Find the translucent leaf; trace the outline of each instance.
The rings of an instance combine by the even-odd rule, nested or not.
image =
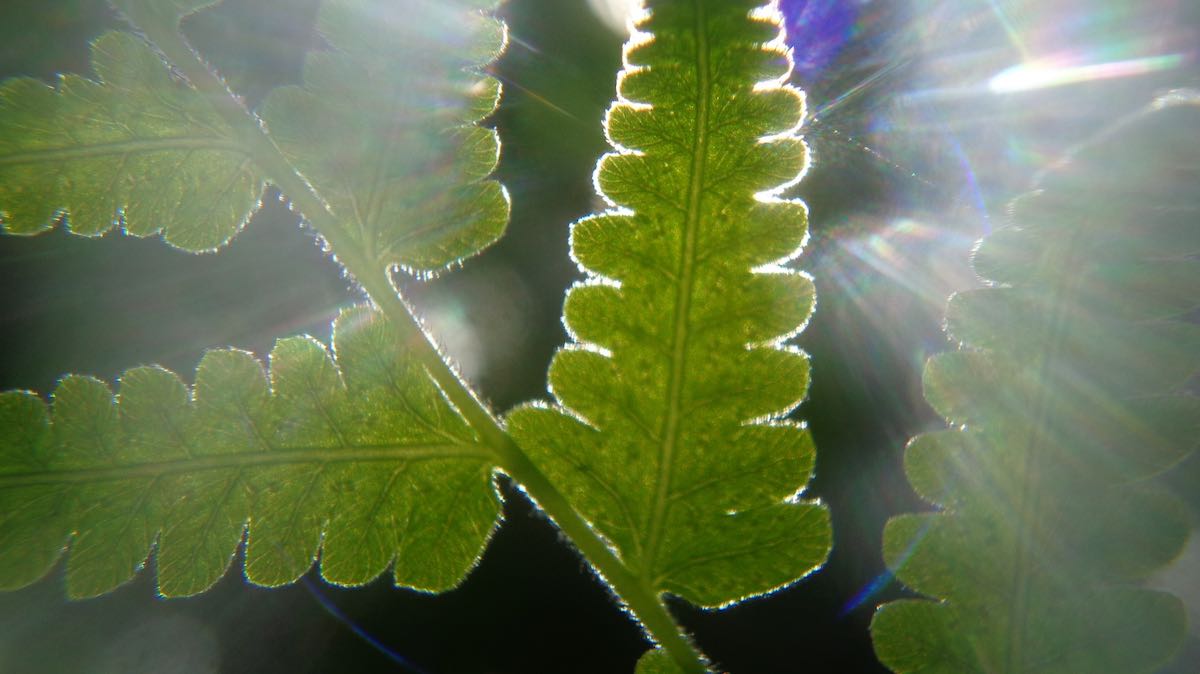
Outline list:
[[[916,600],[898,600],[880,606],[871,623],[871,632],[876,635],[874,646],[878,658],[894,671],[918,674],[985,674],[970,644],[959,638],[953,621],[956,617],[948,605]],[[880,638],[881,633],[888,638]]]
[[[508,219],[508,197],[500,183],[486,179],[498,162],[499,144],[495,131],[475,125],[494,110],[500,94],[499,83],[478,70],[497,56],[506,42],[505,25],[485,12],[497,3],[478,0],[419,0],[399,4],[365,0],[339,0],[322,3],[317,28],[333,48],[308,55],[302,85],[273,90],[261,113],[281,150],[316,187],[342,225],[375,259],[417,270],[438,270],[489,245],[502,234]]]
[[[1016,356],[1037,351],[1039,344],[1048,338],[1043,327],[1051,318],[1056,321],[1051,338],[1057,343],[1053,360],[1045,364],[1056,374],[1087,378],[1075,384],[1121,393],[1128,397],[1177,389],[1200,369],[1200,326],[1174,320],[1145,320],[1168,318],[1186,313],[1194,303],[1200,303],[1200,284],[1192,284],[1190,298],[1184,293],[1190,286],[1178,277],[1193,273],[1200,279],[1200,265],[1193,260],[1159,261],[1164,280],[1180,284],[1162,283],[1162,302],[1107,288],[1102,290],[1086,281],[1068,305],[1037,287],[990,288],[957,294],[951,299],[947,312],[947,329],[956,340]],[[1137,359],[1110,361],[1105,368],[1092,368],[1089,364],[1103,362],[1107,355],[1137,350],[1143,354]],[[1105,302],[1120,307],[1132,306],[1140,309],[1106,309]]]
[[[926,400],[955,428],[919,435],[907,447],[904,467],[915,490],[942,512],[894,517],[884,529],[884,557],[901,583],[937,601],[905,600],[881,606],[872,624],[875,649],[883,663],[897,672],[1150,673],[1169,660],[1184,638],[1184,609],[1177,597],[1140,587],[1140,582],[1178,556],[1194,523],[1177,495],[1151,478],[1194,453],[1200,437],[1200,401],[1189,388],[1200,368],[1200,331],[1189,316],[1200,303],[1195,215],[1200,209],[1194,184],[1169,180],[1144,168],[1170,163],[1184,175],[1200,175],[1200,144],[1181,142],[1200,121],[1200,107],[1152,113],[1077,154],[1046,177],[1042,190],[1016,201],[1014,224],[987,237],[975,255],[975,269],[997,285],[956,295],[947,309],[947,331],[968,348],[931,358],[923,375]],[[1151,153],[1155,160],[1138,161],[1127,154]]]
[[[176,78],[150,46],[129,33],[110,33],[98,39],[92,47],[92,64],[99,81],[64,74],[55,88],[25,77],[0,84],[0,220],[8,233],[35,234],[53,227],[62,217],[72,233],[100,236],[118,224],[132,235],[147,236],[161,231],[167,243],[193,252],[218,248],[234,236],[256,206],[265,181],[233,133],[212,110],[203,96]]]
[[[570,291],[563,312],[575,342],[557,353],[549,373],[556,407],[525,406],[509,415],[509,427],[517,440],[652,591],[674,593],[702,606],[720,606],[789,584],[822,564],[831,539],[828,515],[822,505],[793,498],[809,479],[815,454],[805,427],[783,419],[807,394],[808,357],[782,342],[799,330],[812,310],[814,294],[810,278],[776,264],[795,255],[806,238],[805,206],[763,193],[795,180],[807,165],[806,147],[794,132],[803,115],[803,94],[782,83],[790,73],[790,60],[780,45],[777,18],[746,1],[653,2],[626,52],[627,67],[618,80],[619,99],[608,112],[607,132],[617,150],[600,160],[596,184],[614,208],[572,226],[572,252],[591,277]]]
[[[37,581],[68,546],[67,589],[73,598],[101,594],[128,580],[145,562],[152,545],[157,551],[158,587],[165,596],[192,595],[210,587],[225,571],[245,534],[246,576],[259,585],[279,585],[297,580],[320,554],[322,576],[337,584],[364,584],[390,568],[397,584],[433,591],[454,587],[477,560],[498,516],[498,502],[491,483],[492,458],[421,367],[396,347],[398,339],[379,316],[362,308],[344,312],[335,325],[336,363],[322,345],[309,338],[282,339],[271,354],[269,379],[253,356],[236,350],[212,351],[201,361],[191,390],[172,373],[152,366],[133,369],[122,375],[116,398],[104,383],[88,377],[66,376],[54,393],[51,413],[33,393],[0,393],[0,588],[15,588]]]

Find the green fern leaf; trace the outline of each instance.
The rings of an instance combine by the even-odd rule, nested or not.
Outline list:
[[[1200,368],[1200,327],[1185,318],[1200,305],[1200,233],[1194,180],[1182,194],[1163,189],[1189,180],[1164,180],[1144,168],[1170,166],[1200,181],[1200,143],[1162,133],[1172,116],[1190,117],[1181,128],[1195,129],[1200,110],[1193,106],[1151,115],[1079,153],[1045,178],[1040,191],[1015,202],[1014,225],[983,240],[975,259],[976,270],[997,285],[956,295],[947,309],[948,332],[970,348],[931,358],[924,373],[925,398],[955,428],[914,437],[904,459],[911,485],[941,512],[893,517],[884,531],[884,556],[905,586],[941,601],[903,600],[882,606],[871,625],[879,658],[896,672],[1009,674],[1088,672],[1097,674],[1151,672],[1171,657],[1184,635],[1184,608],[1174,596],[1142,587],[1140,581],[1178,555],[1191,527],[1186,511],[1174,496],[1150,479],[1194,452],[1200,432],[1200,400],[1186,389]]]
[[[496,438],[485,444],[443,394],[446,369],[423,340],[412,354],[397,350],[415,335],[385,328],[380,316],[356,310],[340,318],[335,330],[336,363],[312,339],[283,339],[272,354],[269,384],[255,359],[239,351],[213,351],[201,362],[192,391],[166,370],[139,367],[124,374],[117,397],[99,380],[70,375],[57,387],[51,414],[31,392],[0,393],[0,588],[22,587],[42,576],[68,545],[67,584],[72,597],[100,595],[132,577],[155,546],[160,590],[169,596],[199,593],[221,577],[246,531],[246,577],[264,586],[292,582],[311,566],[320,546],[322,576],[333,583],[364,583],[391,567],[397,584],[436,591],[456,585],[476,560],[497,516],[497,499],[490,485]],[[9,232],[43,231],[64,213],[73,232],[102,233],[121,215],[127,232],[145,235],[162,228],[168,242],[195,252],[227,242],[262,191],[257,165],[292,198],[306,198],[305,211],[343,245],[338,250],[386,309],[398,305],[380,262],[430,270],[472,253],[498,236],[507,218],[507,197],[497,183],[483,180],[497,162],[495,132],[475,127],[496,105],[497,82],[468,71],[493,58],[503,44],[504,25],[484,14],[493,2],[424,3],[403,17],[437,29],[442,44],[414,43],[412,29],[372,2],[325,2],[318,25],[336,50],[309,58],[308,87],[278,90],[266,107],[279,139],[269,138],[176,33],[180,18],[212,2],[121,0],[116,3],[179,68],[189,82],[177,81],[155,50],[134,35],[113,32],[96,42],[93,62],[102,82],[65,77],[59,92],[28,79],[5,83],[0,116],[0,206]],[[305,173],[320,184],[301,182],[274,144],[276,140]],[[309,143],[330,133],[317,154],[300,149],[290,131]],[[325,206],[348,218],[329,223]],[[397,76],[399,63],[423,77]],[[312,208],[312,185],[324,201]],[[403,309],[391,319],[409,320]]]
[[[617,151],[600,160],[596,183],[614,209],[573,225],[572,252],[591,277],[570,291],[563,312],[575,342],[557,353],[550,370],[550,386],[559,406],[519,408],[508,417],[511,433],[589,521],[619,552],[625,564],[654,593],[670,592],[702,606],[720,606],[791,583],[823,563],[830,546],[829,519],[823,506],[793,498],[810,476],[815,454],[805,427],[783,419],[806,396],[808,357],[782,342],[800,329],[812,310],[814,294],[810,278],[781,267],[804,243],[806,214],[803,204],[771,196],[804,172],[808,154],[795,132],[803,115],[803,95],[784,83],[791,70],[774,10],[750,1],[649,2],[637,36],[627,45],[618,101],[609,111],[606,130]]]
[[[335,584],[362,584],[391,568],[396,584],[434,591],[454,587],[477,560],[498,516],[498,501],[491,484],[492,456],[444,397],[426,372],[396,345],[400,342],[380,316],[364,309],[345,311],[334,325],[335,362],[320,344],[306,337],[281,340],[271,354],[269,379],[253,356],[236,350],[211,351],[201,362],[191,391],[173,373],[149,366],[123,374],[116,402],[108,386],[90,377],[66,376],[54,393],[51,414],[33,393],[0,393],[0,587],[11,589],[37,581],[69,545],[66,573],[68,594],[80,598],[105,593],[132,577],[155,546],[160,592],[167,597],[203,592],[223,575],[246,532],[245,575],[254,583],[271,586],[292,582],[309,569],[320,550],[322,576]]]
[[[311,54],[306,62],[304,87],[285,87],[272,92],[263,107],[263,117],[283,153],[318,189],[340,224],[370,258],[420,271],[437,270],[481,250],[502,235],[510,212],[507,194],[498,182],[486,179],[498,163],[499,143],[495,131],[474,124],[493,112],[501,91],[496,79],[478,74],[477,69],[497,57],[505,42],[504,24],[484,12],[497,3],[480,0],[422,0],[406,3],[402,11],[377,11],[378,3],[344,0],[322,3],[317,27],[336,50]]]
[[[265,181],[228,126],[212,110],[202,95],[173,77],[153,49],[136,36],[112,32],[95,41],[92,60],[99,82],[68,74],[54,88],[25,77],[0,84],[0,221],[8,233],[35,234],[51,228],[62,218],[73,233],[99,236],[120,223],[129,234],[147,236],[161,231],[166,242],[194,252],[217,248],[234,236],[256,205]]]

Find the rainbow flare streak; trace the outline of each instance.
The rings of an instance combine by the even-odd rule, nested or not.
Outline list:
[[[1009,93],[1041,89],[1090,81],[1134,76],[1177,68],[1186,62],[1185,54],[1168,54],[1156,56],[1084,65],[1064,65],[1054,59],[1044,59],[1016,65],[1006,69],[991,78],[988,84],[989,89],[996,93]]]

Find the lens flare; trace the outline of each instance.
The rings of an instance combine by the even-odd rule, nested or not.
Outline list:
[[[786,28],[789,36],[794,35],[793,43],[796,47],[795,68],[798,74],[807,81],[819,76],[837,57],[858,31],[857,21],[862,10],[859,3],[842,0],[805,0],[788,3]]]
[[[587,0],[589,6],[599,19],[614,32],[621,35],[628,35],[629,31],[628,18],[637,10],[641,9],[643,5],[642,0]]]
[[[1043,59],[1013,66],[995,75],[989,82],[989,89],[995,93],[1010,93],[1055,87],[1091,81],[1135,76],[1177,68],[1186,62],[1185,54],[1168,54],[1158,56],[1082,65],[1071,65],[1051,59]]]

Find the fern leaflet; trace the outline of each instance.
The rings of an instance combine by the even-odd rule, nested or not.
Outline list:
[[[490,477],[497,467],[521,483],[574,540],[664,647],[643,659],[639,671],[702,671],[699,655],[676,629],[660,597],[669,592],[704,606],[720,606],[794,582],[824,562],[831,539],[825,508],[797,497],[810,475],[815,454],[804,425],[784,420],[807,393],[808,357],[784,343],[806,323],[815,299],[810,278],[785,267],[805,242],[805,207],[779,196],[806,168],[807,150],[798,135],[804,97],[786,83],[791,67],[775,3],[707,0],[650,3],[641,36],[632,41],[606,129],[618,151],[602,159],[596,181],[613,209],[574,225],[573,254],[594,276],[569,294],[564,312],[577,342],[557,355],[549,377],[560,407],[526,406],[508,419],[519,448],[427,342],[388,280],[392,269],[434,272],[477,252],[500,236],[508,216],[507,194],[490,176],[499,155],[496,134],[475,124],[494,110],[500,85],[476,71],[504,46],[504,25],[486,15],[494,0],[416,1],[400,16],[369,0],[322,2],[317,26],[332,48],[308,55],[303,85],[275,90],[256,114],[243,108],[177,31],[179,20],[211,0],[114,0],[154,46],[120,33],[98,43],[121,45],[137,74],[86,85],[104,93],[146,91],[123,102],[176,125],[206,129],[227,164],[237,160],[239,202],[197,171],[183,172],[193,191],[167,183],[110,197],[107,220],[81,230],[97,192],[66,195],[80,181],[18,172],[0,199],[10,230],[42,230],[63,212],[74,230],[99,234],[120,214],[131,234],[164,230],[167,241],[190,250],[214,249],[232,237],[264,182],[273,182],[313,223],[381,310],[352,309],[335,324],[334,359],[309,338],[283,339],[271,356],[269,380],[251,355],[218,350],[203,358],[191,390],[165,369],[136,367],[121,378],[118,396],[94,378],[67,376],[54,394],[51,413],[33,393],[8,392],[0,400],[0,586],[17,588],[41,577],[67,546],[67,586],[72,597],[102,594],[130,578],[154,547],[163,595],[195,594],[219,579],[245,535],[247,577],[265,586],[292,582],[318,558],[331,583],[363,583],[391,568],[397,583],[436,591],[456,584],[477,558],[498,514]],[[96,152],[71,134],[78,127],[127,124],[124,111],[46,118],[60,144],[43,155],[95,183],[137,182],[150,167],[75,162]],[[21,141],[22,111],[0,107],[0,152]],[[21,147],[0,158],[0,172],[42,150]],[[207,213],[164,215],[169,200]],[[165,81],[178,98],[154,107]],[[42,94],[59,104],[73,100],[65,90]],[[438,30],[417,30],[413,12]],[[159,52],[183,75],[171,79]],[[167,157],[186,164],[198,154]]]
[[[496,132],[474,124],[494,111],[500,96],[499,82],[474,71],[480,63],[491,62],[505,45],[504,24],[481,12],[496,2],[427,0],[406,3],[403,11],[379,11],[371,2],[323,2],[316,27],[338,50],[310,54],[305,65],[305,87],[284,87],[271,92],[261,111],[272,136],[290,162],[315,185],[342,228],[369,259],[423,271],[437,270],[481,250],[502,235],[508,219],[508,197],[498,182],[484,179],[495,169],[500,153]]]
[[[92,597],[128,580],[155,544],[163,595],[193,594],[210,586],[225,570],[248,522],[247,576],[264,586],[291,582],[310,566],[322,541],[322,573],[333,583],[363,583],[393,564],[396,583],[433,590],[454,586],[474,562],[496,518],[497,504],[489,484],[496,451],[446,398],[445,367],[402,310],[386,319],[362,310],[342,316],[336,330],[337,365],[310,339],[281,340],[272,356],[270,388],[251,355],[229,351],[209,353],[199,367],[194,395],[170,372],[140,367],[122,376],[118,405],[104,383],[72,375],[59,385],[50,417],[33,393],[4,393],[0,448],[0,587],[21,587],[41,577],[70,541],[67,572],[69,594]],[[315,195],[260,127],[180,39],[178,20],[211,1],[116,2],[188,79],[174,79],[156,50],[132,34],[112,33],[96,41],[94,64],[102,82],[65,77],[58,92],[30,80],[6,82],[0,102],[0,204],[8,231],[41,232],[63,212],[72,231],[102,234],[120,214],[129,233],[148,234],[162,228],[168,242],[189,250],[207,250],[227,242],[256,201],[266,176],[297,202],[367,283],[378,285],[392,263],[431,269],[473,253],[496,237],[507,219],[507,199],[497,184],[483,181],[497,161],[495,134],[473,124],[494,109],[499,86],[470,71],[495,56],[503,41],[503,25],[481,13],[493,2],[424,3],[404,20],[437,19],[447,46],[413,44],[393,11],[380,21],[378,3],[361,0],[324,3],[318,24],[335,51],[310,56],[309,87],[279,90],[266,105],[273,125],[298,133],[333,132],[304,127],[309,120],[335,118],[339,151],[321,156],[290,152],[311,178],[323,178]],[[411,57],[444,75],[435,113],[426,98],[409,98],[411,83],[352,92],[366,106],[337,106],[336,73],[375,74]],[[363,141],[387,120],[400,127],[412,120],[434,141],[411,162]],[[373,294],[386,311],[399,303],[389,287]],[[415,201],[408,189],[417,170],[429,174]],[[369,217],[350,216],[350,204],[369,204]],[[344,193],[345,183],[365,191]]]
[[[92,64],[101,81],[96,82],[74,75],[63,76],[55,89],[28,78],[13,79],[0,86],[0,218],[7,233],[36,234],[53,226],[61,216],[72,233],[101,235],[119,223],[131,235],[146,236],[161,231],[168,243],[192,251],[214,250],[232,238],[257,204],[265,179],[232,130],[211,109],[201,94],[172,78],[159,57],[145,42],[127,33],[109,33],[94,42]]]
[[[1149,479],[1194,452],[1200,426],[1200,400],[1186,390],[1188,382],[1200,369],[1200,327],[1185,318],[1200,305],[1200,266],[1196,192],[1165,194],[1147,168],[1167,164],[1200,177],[1200,145],[1153,133],[1162,114],[1196,115],[1196,108],[1155,114],[1082,151],[1047,176],[1038,192],[1015,202],[1015,224],[984,239],[975,258],[975,269],[997,285],[953,296],[947,312],[948,332],[970,348],[931,358],[924,373],[925,398],[955,429],[922,434],[911,441],[904,460],[913,487],[941,512],[892,518],[885,531],[884,555],[902,583],[941,602],[902,600],[882,606],[872,624],[879,659],[897,672],[992,673],[1151,672],[1170,657],[1184,635],[1184,611],[1175,596],[1141,587],[1139,581],[1176,556],[1187,537],[1190,523],[1178,500]],[[1155,161],[1129,160],[1129,152],[1145,153]]]
[[[253,356],[236,350],[211,351],[201,362],[191,391],[170,372],[148,366],[125,372],[116,400],[104,383],[84,376],[65,377],[54,393],[52,416],[36,396],[23,392],[0,393],[0,414],[5,432],[0,449],[0,582],[9,589],[40,579],[69,542],[67,592],[74,597],[101,595],[129,579],[144,563],[151,545],[157,547],[158,585],[163,596],[193,595],[208,588],[222,576],[247,529],[246,575],[252,582],[272,586],[293,582],[311,566],[320,547],[322,576],[337,584],[362,584],[391,568],[397,584],[439,591],[455,585],[476,561],[498,515],[498,501],[491,488],[492,454],[450,406],[429,376],[398,347],[396,336],[378,314],[359,308],[344,312],[335,325],[336,364],[321,345],[306,337],[281,340],[272,353],[269,381]]]
[[[614,208],[573,225],[571,250],[590,278],[570,291],[563,312],[575,342],[558,352],[549,371],[557,406],[526,406],[509,415],[510,432],[591,523],[619,552],[624,563],[654,594],[669,592],[704,606],[720,606],[794,582],[822,563],[830,546],[829,518],[822,506],[793,498],[811,472],[814,452],[804,426],[782,420],[806,394],[808,371],[807,356],[783,344],[806,320],[814,304],[811,280],[780,265],[797,253],[805,238],[805,206],[774,197],[781,184],[790,185],[806,167],[806,147],[794,133],[804,112],[801,93],[784,84],[791,70],[774,7],[746,1],[696,0],[685,2],[650,2],[625,55],[627,65],[618,80],[619,101],[608,111],[607,130],[616,151],[599,161],[597,187]]]

